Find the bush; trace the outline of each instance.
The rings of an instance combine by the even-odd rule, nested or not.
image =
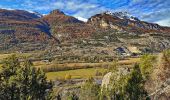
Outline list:
[[[96,85],[93,78],[89,78],[85,83],[85,84],[82,85],[80,95],[80,100],[99,100],[99,96],[100,88],[97,84]]]
[[[0,73],[0,100],[41,100],[52,100],[53,96],[52,95],[52,90],[53,86],[52,82],[48,82],[46,79],[45,73],[40,69],[36,69],[33,65],[31,61],[26,59],[25,60],[23,64],[20,63],[17,57],[13,55],[12,57],[7,58],[3,61]]]
[[[95,71],[95,76],[102,76],[102,72],[98,72],[100,71],[98,70]]]
[[[104,99],[109,100],[142,100],[147,96],[147,92],[144,89],[144,83],[142,75],[140,70],[139,65],[135,65],[131,73],[127,74],[128,75],[114,74],[111,78],[111,79],[110,83],[109,83],[107,88],[103,88],[102,90],[101,97],[100,95],[101,100],[106,100]]]
[[[157,64],[155,63],[156,61],[156,56],[151,55],[147,54],[148,55],[143,55],[140,60],[140,68],[142,73],[142,77],[143,75],[144,79],[147,79],[149,76],[153,71],[154,64]]]
[[[70,80],[72,76],[70,74],[66,74],[65,76],[65,80]]]

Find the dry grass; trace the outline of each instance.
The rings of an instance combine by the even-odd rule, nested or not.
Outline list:
[[[63,64],[61,65],[60,63],[60,68],[62,65],[62,67],[66,66],[72,68],[76,68],[73,70],[69,70],[54,72],[48,72],[47,75],[48,80],[63,79],[64,79],[65,75],[69,74],[70,75],[71,75],[73,79],[78,78],[87,78],[93,76],[95,76],[96,72],[96,70],[97,70],[102,73],[106,71],[107,70],[102,67],[110,65],[113,63],[111,62],[106,62],[104,63],[75,63],[67,64]],[[120,61],[118,62],[120,66],[121,65],[127,65],[131,64],[129,65],[136,63],[140,61],[140,58],[128,58],[130,59]],[[87,65],[93,68],[79,69],[75,69],[78,68],[85,68],[82,66],[87,66]]]
[[[140,58],[127,58],[129,59],[119,61],[118,64],[123,65],[129,65],[140,62]]]
[[[89,69],[84,69],[70,70],[66,71],[52,72],[46,73],[48,81],[49,80],[64,79],[66,75],[71,75],[72,80],[73,79],[80,78],[85,78],[94,77],[96,73],[96,69],[97,70],[102,73],[103,72],[105,72],[107,70],[102,68],[96,68],[98,69],[94,68],[87,68]]]
[[[40,61],[36,61],[35,63],[34,61],[34,66],[38,68],[42,68],[45,72],[50,72],[61,71],[72,70],[79,69],[94,68],[106,68],[111,65],[112,65],[112,62],[108,62],[96,63],[68,63],[62,64],[48,63]],[[140,60],[140,58],[128,58],[130,59],[122,60],[118,61],[118,63],[120,66],[123,65],[131,65],[135,63],[138,63]]]
[[[0,54],[0,60],[4,59],[11,55],[12,54]]]

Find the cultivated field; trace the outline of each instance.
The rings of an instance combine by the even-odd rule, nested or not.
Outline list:
[[[50,80],[60,79],[64,79],[66,75],[70,75],[72,79],[73,78],[85,78],[92,77],[96,76],[96,72],[100,73],[99,77],[101,77],[104,72],[106,72],[106,69],[114,63],[112,62],[108,62],[92,63],[68,63],[60,64],[53,62],[46,62],[43,60],[37,61],[37,60],[33,62],[34,66],[38,68],[42,68],[47,74],[47,79]],[[31,57],[35,54],[31,53],[13,53],[11,54],[0,54],[0,61],[1,61],[9,56],[14,54],[21,58],[22,57]],[[131,65],[140,61],[140,58],[126,58],[128,59],[118,61],[118,63],[120,66],[127,65]]]

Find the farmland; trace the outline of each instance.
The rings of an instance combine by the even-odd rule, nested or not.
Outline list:
[[[96,72],[97,71],[101,73],[104,73],[108,67],[112,65],[113,62],[108,62],[92,63],[66,63],[62,64],[53,62],[46,62],[42,60],[36,61],[38,60],[34,61],[33,60],[33,64],[36,68],[40,68],[46,72],[47,78],[48,80],[63,79],[67,74],[71,75],[72,80],[73,79],[78,78],[86,78],[95,76]],[[0,54],[0,61],[1,61],[5,58],[6,58],[11,55],[15,54],[16,55],[20,58],[24,57],[28,57],[28,58],[33,56],[35,54],[33,53],[13,53],[9,54]],[[139,62],[140,59],[138,58],[129,58],[122,60],[118,61],[118,64],[123,66],[124,65],[131,65],[135,63]],[[102,76],[101,74],[100,76]]]

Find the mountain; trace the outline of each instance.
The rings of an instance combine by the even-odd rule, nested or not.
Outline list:
[[[116,12],[112,13],[112,12],[107,11],[103,13],[106,14],[116,17],[117,17],[121,19],[125,19],[135,21],[140,21],[138,18],[131,15],[127,12]]]
[[[42,48],[42,45],[39,44],[43,43],[45,44],[50,41],[54,41],[55,40],[51,39],[51,33],[49,32],[50,28],[47,22],[43,21],[37,14],[28,12],[29,11],[17,10],[10,10],[0,9],[0,48],[2,51],[7,50],[15,50],[16,48],[16,51],[21,49],[28,50],[33,50],[37,49]],[[28,48],[29,47],[31,48]]]
[[[87,37],[92,33],[93,29],[88,25],[82,21],[78,20],[78,19],[71,16],[69,16],[65,14],[63,14],[65,13],[59,10],[54,10],[49,13],[51,14],[46,15],[42,18],[43,20],[49,23],[51,30],[51,31],[55,37],[59,38],[61,40],[67,40],[74,39],[80,37]]]
[[[12,10],[0,9],[0,16],[1,20],[4,19],[19,20],[29,20],[39,18],[41,18],[35,13],[22,10]]]
[[[122,30],[130,32],[141,33],[141,34],[144,33],[155,32],[159,32],[163,33],[167,32],[170,28],[163,27],[157,24],[145,22],[140,20],[137,18],[131,15],[126,12],[114,12],[116,13],[108,12],[108,11],[100,14],[97,14],[88,19],[88,24],[89,24],[100,27],[101,28],[113,29]]]
[[[123,48],[128,48],[127,45],[134,46],[142,51],[161,51],[165,49],[170,48],[170,28],[161,26],[157,24],[151,23],[146,22],[134,17],[126,12],[118,12],[112,13],[108,11],[100,14],[97,14],[88,19],[88,21],[86,22],[81,21],[74,17],[67,15],[63,12],[59,10],[53,10],[48,14],[43,16],[37,12],[33,12],[21,10],[12,10],[0,9],[0,52],[8,52],[21,51],[25,52],[40,51],[52,51],[56,54],[60,56],[63,51],[67,55],[96,55],[100,53],[110,55],[114,54],[112,49],[116,47],[123,46]],[[61,47],[62,49],[57,50]],[[76,52],[75,54],[72,52]],[[67,51],[70,50],[70,52]]]
[[[65,13],[59,10],[54,10],[50,12],[50,14],[44,16],[43,19],[47,21],[50,25],[63,24],[69,23],[67,24],[76,23],[83,23],[83,22],[71,16],[68,16],[64,14]]]
[[[104,39],[102,40],[109,41],[109,42],[106,42],[108,46],[127,48],[131,48],[131,46],[137,48],[141,51],[143,52],[147,51],[152,52],[159,52],[163,50],[168,49],[170,48],[170,28],[168,27],[164,27],[154,23],[151,23],[143,21],[131,15],[126,12],[114,12],[116,13],[109,12],[107,11],[93,16],[88,19],[87,24],[94,26],[95,26],[95,29],[100,29],[100,31],[98,31],[94,34],[93,38]]]

